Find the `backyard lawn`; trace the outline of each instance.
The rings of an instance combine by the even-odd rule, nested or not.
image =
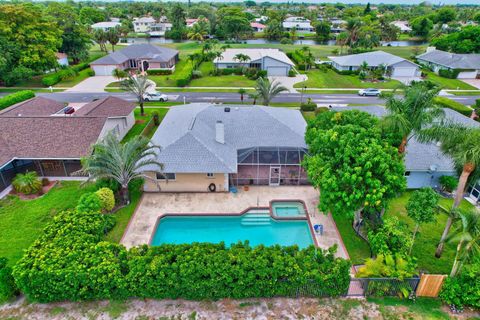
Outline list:
[[[435,222],[429,223],[421,226],[418,233],[411,254],[417,258],[418,268],[421,271],[427,271],[431,273],[449,274],[455,253],[455,245],[451,244],[446,244],[441,259],[435,258],[434,252],[443,231],[447,217],[444,213],[439,213]],[[366,258],[370,257],[370,251],[366,242],[356,235],[352,227],[352,220],[340,217],[333,217],[336,223],[344,242],[353,264],[361,264]],[[405,206],[412,192],[408,191],[390,202],[384,217],[392,216],[396,216],[402,221],[407,223],[412,233],[415,226],[414,222],[407,216]],[[448,210],[451,206],[454,200],[442,198],[439,204]],[[474,208],[471,204],[464,199],[461,204],[461,208],[465,209]]]
[[[80,182],[76,181],[62,181],[55,187],[42,197],[32,200],[21,200],[17,197],[8,197],[0,200],[0,257],[6,257],[11,265],[20,259],[23,254],[23,250],[27,249],[35,240],[48,222],[50,222],[54,215],[63,210],[75,207],[81,194],[92,191],[92,185],[88,185],[84,187],[80,187]]]
[[[123,139],[122,142],[126,142],[136,136],[140,135],[152,117],[154,112],[158,112],[160,121],[161,122],[168,111],[168,107],[160,107],[156,108],[152,107],[145,107],[145,115],[141,116],[140,112],[140,108],[136,108],[134,111],[136,121],[134,125]],[[156,130],[155,128],[148,133],[147,137],[150,138],[152,137]],[[172,105],[172,103],[169,104]]]
[[[370,82],[364,82],[360,80],[358,76],[354,75],[341,75],[330,69],[325,70],[327,71],[322,71],[318,69],[314,69],[306,72],[306,74],[308,77],[308,81],[295,84],[294,87],[299,88],[303,87],[305,85],[309,88],[376,88],[393,89],[397,88],[401,86],[401,82],[394,80],[390,80],[383,82],[374,83]]]

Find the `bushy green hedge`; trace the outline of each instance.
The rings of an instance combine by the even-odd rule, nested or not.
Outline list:
[[[17,290],[15,284],[14,279],[12,275],[12,270],[7,264],[7,258],[0,258],[0,304],[7,301],[14,296]]]
[[[453,278],[450,277],[446,279],[442,287],[442,290],[439,296],[445,303],[459,307],[463,307],[465,306],[480,309],[480,261],[476,261],[478,262],[464,268],[460,275]]]
[[[186,63],[188,64],[184,65],[183,69],[181,70],[176,71],[177,80],[176,81],[176,85],[179,87],[183,87],[189,84],[192,79],[193,75],[193,67],[191,63]]]
[[[81,71],[89,67],[89,63],[80,63],[80,64],[65,68],[62,69],[54,73],[50,74],[47,75],[42,78],[42,84],[45,86],[52,86],[58,83],[63,80],[70,79],[74,77]]]
[[[147,71],[148,76],[149,75],[170,75],[172,74],[172,70],[158,69],[151,69]]]
[[[296,247],[251,247],[246,244],[238,244],[228,248],[221,244],[163,245],[155,247],[143,246],[127,250],[121,245],[101,241],[102,235],[113,226],[112,216],[95,213],[81,213],[68,210],[57,215],[14,268],[13,274],[20,289],[29,299],[42,302],[69,300],[75,301],[97,299],[120,299],[129,297],[207,299],[286,296],[295,296],[297,289],[313,281],[318,295],[338,296],[348,290],[350,262],[333,256],[334,249],[326,251],[312,247],[300,250]]]
[[[469,108],[461,103],[458,102],[445,97],[436,97],[435,100],[436,103],[444,108],[448,108],[456,111],[468,117],[470,117],[471,113],[472,113],[472,109]]]
[[[453,70],[447,69],[440,69],[438,72],[439,76],[446,78],[452,79],[456,79],[457,78],[460,71],[459,69],[451,69]]]
[[[311,102],[309,102],[301,104],[300,109],[305,112],[314,111],[316,110],[317,106],[315,103]]]
[[[1,98],[0,99],[0,110],[4,109],[15,104],[32,98],[36,96],[35,95],[33,91],[29,90],[23,90],[8,95]]]

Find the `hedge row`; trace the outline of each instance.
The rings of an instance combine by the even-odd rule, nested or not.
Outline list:
[[[74,77],[81,71],[89,67],[89,63],[80,63],[80,64],[65,68],[62,69],[54,73],[50,74],[47,75],[42,78],[42,84],[46,86],[51,86],[56,84],[63,80],[69,79]]]
[[[74,211],[66,211],[57,215],[14,268],[13,274],[20,290],[31,300],[45,302],[69,300],[73,301],[97,299],[122,299],[130,297],[155,298],[160,299],[168,298],[205,299],[294,296],[298,289],[313,281],[318,295],[338,296],[348,290],[350,262],[333,256],[334,249],[324,251],[311,247],[301,250],[296,247],[252,247],[240,243],[227,248],[222,244],[165,245],[150,247],[146,245],[128,250],[122,245],[101,241],[102,235],[114,225],[113,217],[96,213],[82,213]]]
[[[12,272],[11,268],[7,264],[7,258],[0,258],[0,303],[6,302],[15,295],[16,291],[16,287],[14,282],[14,278],[12,276]]]
[[[180,70],[176,76],[177,76],[176,85],[179,87],[183,87],[189,84],[192,79],[193,75],[193,67],[191,63],[186,63],[181,71]]]
[[[35,95],[33,91],[29,90],[23,90],[8,95],[1,98],[0,99],[0,110],[4,109],[15,104],[32,98],[36,96]]]
[[[442,287],[442,290],[439,296],[445,303],[456,306],[457,308],[466,306],[471,308],[480,309],[480,280],[479,282],[480,274],[480,261],[477,262],[470,265],[465,266],[463,271],[457,276],[453,278],[450,277],[446,279]]]
[[[166,69],[150,69],[152,70],[148,70],[147,73],[149,75],[170,75],[172,74],[172,70]]]
[[[445,97],[436,97],[435,100],[436,103],[444,108],[448,108],[456,111],[468,117],[470,117],[472,111],[473,110],[458,102]]]
[[[439,76],[446,78],[452,79],[456,79],[458,76],[461,70],[459,69],[451,69],[453,70],[447,69],[440,69],[438,72]]]

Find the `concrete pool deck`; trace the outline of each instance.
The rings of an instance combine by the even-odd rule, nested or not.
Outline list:
[[[342,241],[341,237],[331,216],[319,212],[318,207],[319,192],[310,186],[282,186],[278,187],[262,186],[251,186],[249,191],[245,191],[240,187],[237,194],[227,193],[144,193],[136,210],[129,223],[121,241],[127,248],[148,243],[154,231],[157,219],[163,215],[179,213],[186,214],[204,214],[209,215],[235,213],[239,213],[250,207],[268,207],[271,200],[301,200],[305,202],[312,225],[323,224],[323,235],[314,235],[320,248],[326,249],[337,243],[338,247],[336,255],[343,258],[348,258],[348,254]]]

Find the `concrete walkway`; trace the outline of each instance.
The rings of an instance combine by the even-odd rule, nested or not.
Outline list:
[[[65,92],[103,92],[107,85],[113,82],[118,81],[115,77],[111,76],[94,76],[86,79],[79,83],[73,87],[66,90]]]
[[[256,186],[247,191],[239,190],[237,194],[227,193],[144,193],[136,211],[129,224],[121,241],[127,248],[143,244],[148,244],[153,232],[158,218],[167,213],[171,214],[178,213],[202,213],[210,215],[234,213],[239,213],[250,207],[268,207],[270,201],[275,199],[296,200],[302,200],[306,203],[312,225],[322,224],[324,228],[323,235],[314,235],[320,248],[326,249],[335,244],[338,244],[337,256],[348,259],[348,254],[344,246],[335,224],[331,216],[318,212],[319,192],[310,186],[284,186],[278,187]]]
[[[280,76],[271,76],[267,78],[272,82],[275,81],[280,82],[283,86],[287,88],[289,93],[298,93],[297,89],[293,87],[295,84],[301,82],[305,81],[309,78],[306,75],[302,74],[298,74],[294,77]]]
[[[458,79],[470,85],[479,89],[480,89],[480,79]]]

